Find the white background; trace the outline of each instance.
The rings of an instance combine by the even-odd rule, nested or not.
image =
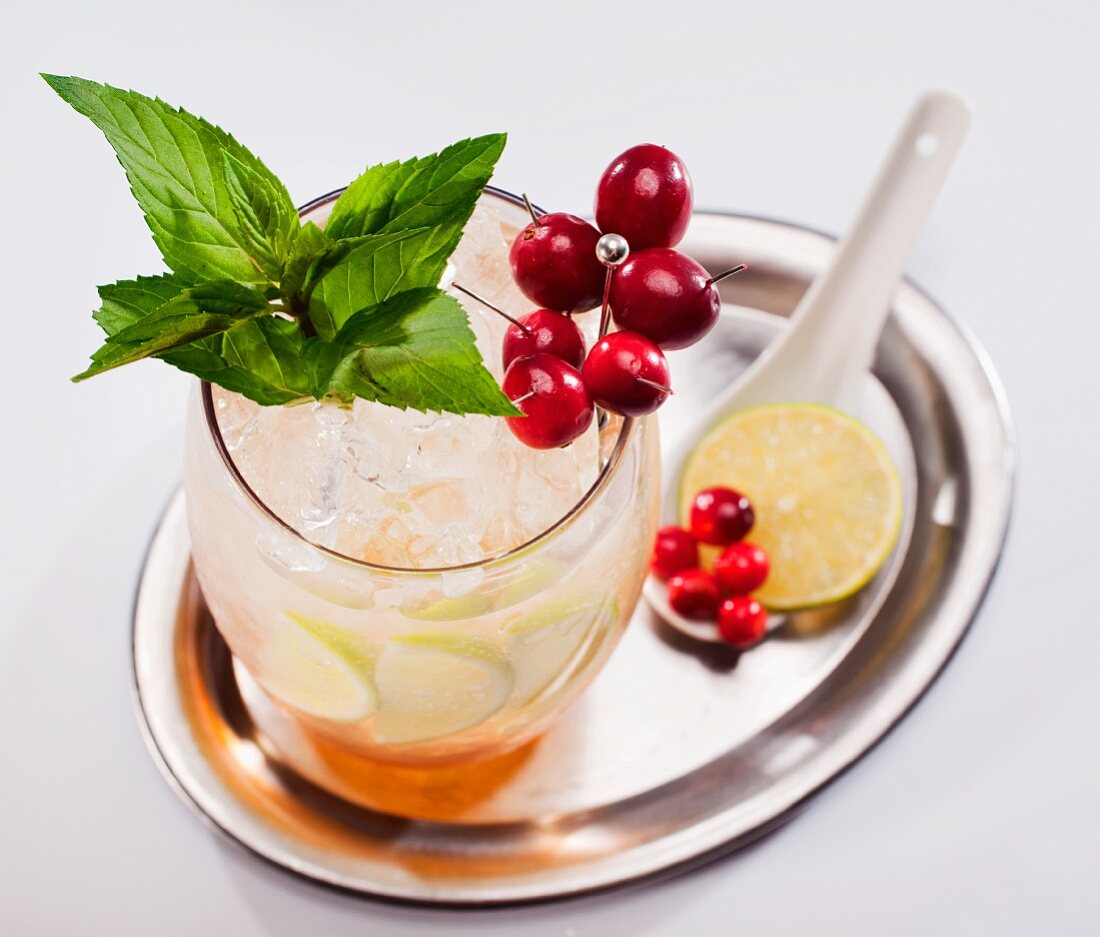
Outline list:
[[[1100,252],[1100,17],[1094,2],[874,2],[396,3],[38,3],[0,4],[0,192],[8,208],[0,236],[0,379],[3,383],[0,675],[0,929],[4,934],[473,934],[592,935],[755,934],[1094,934],[1100,931],[1100,731],[1098,413],[1096,354]],[[750,850],[668,883],[569,903],[490,913],[424,912],[343,897],[294,880],[225,845],[187,812],[159,777],[140,740],[129,694],[127,645],[131,596],[148,534],[179,473],[181,416],[188,379],[159,363],[141,364],[77,387],[66,382],[97,343],[94,284],[161,269],[155,251],[106,142],[35,77],[38,70],[77,74],[154,93],[228,127],[280,173],[299,202],[350,180],[366,163],[429,151],[462,136],[505,128],[512,136],[496,180],[553,208],[587,212],[596,176],[614,153],[646,139],[672,146],[692,167],[699,206],[746,210],[841,230],[911,97],[930,85],[956,89],[973,103],[973,131],[910,262],[911,275],[974,329],[1000,369],[1018,425],[1021,451],[1017,506],[1005,561],[973,632],[930,695],[894,734],[793,823]]]

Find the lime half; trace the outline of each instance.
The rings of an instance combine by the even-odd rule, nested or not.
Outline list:
[[[444,632],[426,632],[396,636],[388,639],[376,665],[375,679],[379,694],[379,709],[374,727],[376,737],[382,744],[398,744],[430,740],[453,734],[478,724],[496,713],[507,701],[513,686],[512,671],[501,652],[483,640]]]
[[[771,560],[770,576],[755,597],[772,609],[787,610],[830,603],[849,596],[864,586],[885,562],[898,539],[903,511],[903,492],[898,472],[883,444],[864,424],[834,409],[813,404],[784,404],[747,409],[724,420],[702,440],[687,462],[680,495],[681,519],[687,518],[692,497],[703,488],[729,486],[749,496],[755,510],[755,524],[748,538],[767,551]]]
[[[253,675],[265,690],[275,698],[309,715],[339,722],[356,722],[369,718],[376,710],[376,694],[370,675],[370,660],[347,634],[327,623],[293,613],[287,613],[277,619],[274,626],[265,633]]]

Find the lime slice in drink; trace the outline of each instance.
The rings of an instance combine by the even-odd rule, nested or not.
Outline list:
[[[502,588],[494,587],[455,596],[447,596],[426,602],[411,601],[402,606],[401,611],[407,617],[421,621],[444,622],[472,619],[507,609],[522,602],[545,588],[561,576],[562,565],[561,561],[536,558],[528,558],[523,561],[522,569],[517,569],[514,580]]]
[[[724,485],[744,493],[753,503],[756,523],[747,538],[768,552],[772,566],[767,582],[754,595],[770,609],[787,610],[819,605],[841,600],[862,588],[886,561],[898,538],[903,511],[903,493],[899,475],[883,444],[865,425],[834,409],[813,404],[784,404],[747,409],[724,420],[703,439],[688,460],[680,493],[681,519],[688,517],[691,500],[699,490]],[[706,550],[707,559],[718,551]]]
[[[512,691],[513,681],[511,669],[501,652],[483,640],[445,632],[425,632],[394,636],[387,641],[376,665],[375,679],[379,694],[379,709],[374,726],[376,738],[384,745],[425,741],[450,735],[479,724],[494,714],[504,705]]]
[[[464,595],[441,598],[422,607],[410,605],[401,609],[405,616],[416,620],[438,622],[456,621],[476,618],[490,613],[493,609],[493,602],[490,597],[481,593],[472,593]]]
[[[330,624],[293,613],[288,613],[278,618],[273,628],[266,632],[258,654],[258,663],[252,675],[270,695],[308,715],[340,722],[351,723],[367,719],[375,712],[377,700],[370,674],[370,659],[348,635]]]
[[[572,662],[590,635],[614,626],[617,617],[616,604],[612,598],[603,599],[590,593],[570,599],[558,599],[539,608],[506,626],[504,630],[509,638],[508,648],[515,675],[515,698],[519,706],[533,699],[551,684]]]
[[[524,559],[522,572],[516,576],[514,581],[500,592],[495,604],[497,610],[505,610],[521,603],[541,592],[553,583],[561,581],[566,565],[559,559],[532,556]]]

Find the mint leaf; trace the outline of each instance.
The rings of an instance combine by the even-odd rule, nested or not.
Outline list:
[[[348,403],[357,396],[399,408],[494,415],[520,415],[483,365],[461,305],[452,297],[433,287],[407,291],[351,316],[330,343],[313,339],[307,352],[312,361],[315,374],[314,396],[331,396]]]
[[[297,323],[272,316],[268,316],[244,322],[216,335],[162,355],[165,361],[204,380],[241,394],[264,406],[287,404],[313,396],[312,372],[304,356],[304,339]]]
[[[92,314],[95,320],[108,336],[112,335],[152,313],[186,289],[186,284],[171,275],[140,276],[135,279],[97,287],[103,305]]]
[[[226,362],[263,379],[268,389],[294,395],[293,400],[311,396],[313,382],[311,369],[305,359],[305,346],[310,341],[304,338],[297,322],[274,317],[266,317],[246,322],[228,330],[220,336],[220,353]]]
[[[225,331],[251,318],[270,315],[271,307],[265,295],[239,284],[225,281],[199,285],[184,290],[153,311],[109,335],[106,343],[92,357],[92,365],[73,379],[79,381],[119,366],[164,352]]]
[[[436,154],[372,167],[350,184],[334,205],[326,227],[326,233],[334,239],[416,227],[431,227],[451,220],[458,210],[465,210],[468,216],[492,173],[506,142],[506,134],[498,133],[460,141]]]
[[[230,135],[202,119],[143,95],[74,77],[43,75],[44,80],[66,101],[100,128],[114,149],[168,267],[187,285],[210,280],[232,280],[244,283],[262,283],[269,278],[263,271],[264,260],[254,256],[253,237],[243,232],[226,177],[223,155],[228,154],[249,171],[237,177],[246,203],[253,203],[255,193],[248,188],[259,179],[265,182],[266,192],[293,212],[293,205],[283,185],[260,161]],[[242,203],[238,192],[238,210]]]
[[[297,323],[274,317],[266,317],[242,323],[224,332],[155,356],[179,369],[243,395],[263,405],[286,404],[312,395],[312,381],[308,367],[301,361],[303,338]],[[143,277],[98,287],[103,304],[93,315],[109,336],[153,313],[184,290],[186,286],[169,274],[155,277]]]
[[[262,293],[231,281],[217,281],[186,288],[178,295],[169,300],[151,314],[117,332],[108,339],[109,344],[151,340],[167,329],[178,329],[177,320],[197,320],[203,317],[212,323],[223,322],[228,327],[243,318],[272,312],[271,304]]]
[[[294,241],[300,225],[297,212],[283,188],[230,154],[223,152],[223,169],[231,205],[236,216],[240,236],[257,267],[270,282],[278,282],[282,277],[290,245]]]
[[[310,266],[321,254],[334,243],[313,221],[308,221],[300,227],[292,244],[280,282],[280,288],[287,301],[293,303],[303,289]]]
[[[434,286],[438,278],[428,281],[417,261],[422,246],[432,235],[432,229],[414,229],[360,236],[340,241],[318,255],[307,274],[308,316],[321,338],[331,339],[345,322],[354,314],[368,307],[375,306],[401,291],[414,287]]]
[[[371,258],[368,268],[366,256],[350,255],[348,264],[323,277],[310,301],[310,316],[320,335],[328,337],[352,315],[366,306],[380,303],[401,290],[436,286],[505,144],[506,134],[494,134],[459,142],[431,156],[372,167],[354,181],[335,203],[324,233],[333,238],[352,238],[418,227],[425,228],[416,238]]]
[[[344,261],[351,252],[361,247],[367,247],[372,257],[393,245],[408,238],[414,238],[426,234],[425,229],[414,229],[406,231],[399,231],[385,234],[350,237],[334,241],[329,240],[325,246],[314,254],[306,272],[305,281],[300,290],[307,298],[318,281],[326,274]],[[378,257],[373,262],[375,270],[379,269]],[[376,277],[381,275],[376,272],[372,275]]]

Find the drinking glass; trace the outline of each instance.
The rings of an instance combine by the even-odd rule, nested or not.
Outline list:
[[[656,420],[606,417],[599,433],[600,469],[595,482],[559,521],[516,549],[476,562],[443,568],[400,568],[375,565],[308,541],[256,494],[236,465],[219,426],[215,391],[199,382],[189,401],[184,478],[193,562],[205,598],[218,629],[235,658],[272,701],[308,735],[350,754],[404,766],[451,765],[504,754],[541,734],[598,673],[628,623],[640,593],[658,516],[659,462]],[[521,202],[506,192],[486,190],[478,209],[490,208],[518,231],[526,221]],[[302,217],[323,224],[337,191],[306,206]],[[466,284],[473,271],[456,271]]]

